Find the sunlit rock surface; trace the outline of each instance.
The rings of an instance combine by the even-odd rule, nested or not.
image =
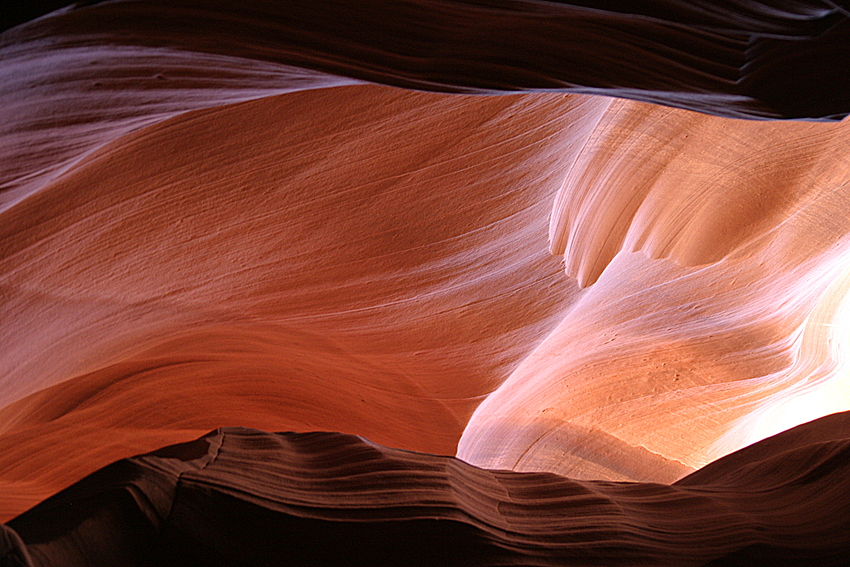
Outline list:
[[[759,505],[796,511],[770,520],[774,536],[755,537],[743,523],[723,530],[724,545],[707,542],[726,517],[706,511],[699,533],[665,557],[666,544],[653,542],[650,518],[661,514],[676,539],[690,508],[666,505],[668,496],[715,470],[735,478],[744,461],[716,459],[799,424],[850,408],[847,359],[850,323],[850,145],[846,122],[833,121],[850,112],[850,36],[846,9],[829,2],[644,3],[430,2],[167,2],[121,0],[60,11],[0,34],[0,520],[7,521],[107,464],[229,426],[274,431],[337,431],[397,449],[456,456],[476,467],[561,475],[579,481],[631,481],[622,494],[651,494],[626,528],[638,564],[701,564],[728,556],[745,563],[785,533],[811,539],[789,557],[836,560],[847,550],[838,495],[822,501],[816,518],[800,489],[772,493],[770,471],[747,476],[746,486],[705,480],[718,502],[738,502],[738,491],[762,491]],[[815,475],[817,491],[842,495],[843,456],[829,457],[830,475],[819,476],[822,443],[842,442],[824,421],[774,438],[754,460],[796,464],[792,474]],[[55,545],[33,564],[59,564],[69,542],[94,541],[117,529],[137,545],[144,529],[114,510],[92,520],[95,531],[5,534],[8,545]],[[463,491],[485,491],[498,475],[440,458],[394,453],[414,463],[405,485],[444,496],[423,471],[437,462],[470,471]],[[544,539],[619,522],[606,507],[570,501],[562,505],[599,520],[528,527]],[[463,564],[484,564],[514,545],[466,529],[441,535],[456,541],[491,541]],[[586,561],[585,551],[521,559],[535,565]],[[229,468],[235,488],[255,457],[235,452]],[[534,492],[555,476],[507,476]],[[619,503],[618,484],[591,485]],[[348,517],[375,518],[366,499]],[[809,118],[818,121],[747,121],[739,118]],[[32,512],[28,526],[55,522]],[[823,524],[814,537],[799,521]],[[319,485],[306,498],[331,499]],[[283,467],[298,451],[273,457]],[[291,465],[309,477],[314,465]]]
[[[522,470],[546,470],[574,476],[667,481],[680,477],[683,465],[696,468],[734,449],[807,420],[848,407],[848,389],[841,385],[846,375],[848,243],[850,196],[850,148],[847,122],[831,125],[734,121],[619,101],[613,103],[571,168],[551,215],[550,239],[553,252],[564,255],[568,272],[587,288],[549,336],[478,409],[463,436],[459,456],[484,466]],[[643,448],[625,462],[618,455],[634,447]],[[828,388],[831,393],[818,399],[818,388]]]

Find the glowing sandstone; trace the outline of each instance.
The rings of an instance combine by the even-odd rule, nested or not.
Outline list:
[[[848,290],[846,279],[850,219],[840,212],[850,208],[850,148],[847,123],[833,125],[739,122],[619,101],[613,103],[570,170],[551,215],[550,236],[552,251],[564,254],[568,273],[588,286],[558,326],[498,390],[479,407],[464,435],[458,455],[481,466],[522,470],[545,470],[577,477],[672,481],[685,471],[678,462],[693,468],[782,429],[847,407],[849,395],[840,391],[808,408],[780,418],[781,428],[758,417],[791,397],[824,386],[830,378],[846,376],[847,331],[837,313]]]
[[[222,426],[351,432],[392,447],[458,456],[482,467],[555,472],[576,478],[673,482],[714,459],[796,424],[847,408],[846,373],[850,148],[845,123],[749,122],[588,94],[608,93],[732,116],[831,118],[847,113],[846,15],[833,4],[739,4],[733,13],[697,1],[670,11],[646,4],[640,13],[551,4],[397,2],[386,11],[366,2],[353,14],[342,4],[184,2],[178,11],[170,3],[120,0],[54,15],[0,35],[0,364],[0,515],[6,520],[118,458],[189,440]],[[397,86],[472,93],[557,90],[570,92],[469,96],[415,92]],[[825,509],[827,534],[840,533],[841,509]],[[800,455],[821,443],[824,428],[809,428]],[[776,442],[753,462],[782,462]],[[789,69],[805,70],[812,81],[788,83]]]

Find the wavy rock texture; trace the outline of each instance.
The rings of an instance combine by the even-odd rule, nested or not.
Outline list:
[[[550,474],[529,474],[478,469],[457,459],[388,449],[354,436],[333,433],[273,434],[241,428],[219,429],[198,440],[114,463],[11,521],[0,553],[22,557],[25,566],[74,565],[541,565],[792,565],[804,560],[822,565],[845,565],[850,546],[848,482],[845,475],[850,449],[850,414],[837,414],[799,427],[720,460],[674,485],[577,481]]]
[[[736,122],[618,101],[610,108],[570,170],[551,217],[550,240],[554,252],[565,254],[567,272],[589,287],[553,331],[500,388],[480,406],[465,432],[458,455],[480,465],[523,470],[544,470],[577,476],[670,481],[681,476],[682,464],[696,468],[729,451],[803,421],[846,408],[845,368],[848,220],[842,212],[850,207],[850,162],[846,123],[823,127],[811,124]],[[615,456],[634,446],[646,448],[633,456],[647,465],[637,469]],[[823,399],[798,397],[813,388],[838,388]],[[658,424],[658,415],[677,416]]]
[[[483,1],[405,0],[391,3],[369,0],[354,5],[344,0],[323,0],[316,2],[250,0],[236,4],[223,0],[203,1],[121,0],[103,2],[20,28],[6,35],[8,40],[24,44],[50,36],[54,48],[69,49],[105,42],[142,47],[187,49],[196,52],[288,64],[405,87],[460,92],[502,92],[552,90],[620,96],[707,111],[720,115],[783,118],[836,118],[850,113],[850,81],[844,71],[850,62],[846,48],[850,27],[846,2],[792,0],[715,2],[633,1],[540,2],[533,0],[487,0]]]
[[[576,114],[600,106],[594,101],[565,99],[563,95],[538,95],[528,98],[466,98],[408,93],[374,85],[309,91],[182,116],[124,137],[5,213],[4,284],[13,291],[5,309],[9,320],[27,321],[31,332],[7,328],[3,398],[17,401],[3,410],[6,469],[19,467],[28,482],[59,477],[51,450],[29,454],[31,465],[21,465],[25,439],[39,443],[78,430],[80,449],[110,460],[159,445],[197,435],[220,423],[279,429],[325,429],[356,432],[399,447],[451,454],[471,411],[554,324],[561,304],[576,292],[546,249],[546,214],[561,180],[564,161],[582,138],[570,128]],[[332,128],[310,118],[316,106],[331,119]],[[192,152],[180,151],[191,138]]]
[[[443,555],[439,564],[553,564],[596,561],[647,564],[816,560],[837,563],[847,547],[840,479],[843,463],[844,417],[828,418],[721,459],[734,451],[799,424],[850,408],[846,361],[850,281],[850,147],[846,123],[833,121],[850,112],[848,11],[840,2],[534,2],[530,1],[266,2],[117,0],[66,9],[0,34],[0,518],[5,522],[115,460],[197,438],[211,429],[240,426],[272,431],[341,431],[398,449],[452,455],[476,466],[528,473],[486,472],[458,461],[385,449],[344,436],[278,437],[228,429],[235,446],[215,491],[176,530],[153,534],[166,517],[175,476],[203,467],[211,437],[158,457],[143,457],[104,469],[55,501],[112,485],[121,503],[66,516],[66,508],[39,508],[13,521],[36,563],[63,559],[95,564],[133,563],[147,544],[195,547],[187,561],[201,561],[203,542],[230,541],[202,515],[216,513],[234,530],[240,514],[261,512],[270,523],[305,533],[337,513],[345,522],[322,533],[339,541],[364,528],[374,538],[383,505],[398,512],[392,534],[406,545],[405,565],[430,541],[411,539],[412,507],[425,506],[433,542],[466,542],[470,555]],[[367,478],[349,507],[329,508],[307,523],[277,513],[294,502],[269,492],[238,503],[226,499],[257,487],[254,441],[276,447],[269,470],[289,467],[306,482],[330,460],[343,478],[355,464]],[[577,511],[578,519],[543,520],[539,508],[515,500],[544,498],[551,482],[566,494],[552,509]],[[400,472],[398,502],[368,501],[385,465]],[[320,482],[301,495],[312,508],[344,497]],[[747,121],[733,118],[806,118],[827,123]],[[223,543],[209,560],[237,562]],[[0,544],[24,549],[13,531],[5,531]]]

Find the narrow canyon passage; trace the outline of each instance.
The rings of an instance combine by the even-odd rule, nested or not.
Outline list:
[[[110,0],[72,6],[0,33],[0,519],[12,526],[0,534],[0,549],[31,549],[33,565],[60,564],[71,540],[84,547],[113,529],[135,539],[132,508],[66,516],[67,531],[43,534],[37,526],[64,509],[37,504],[87,498],[94,478],[125,498],[160,482],[109,477],[128,458],[180,442],[196,448],[217,430],[278,443],[309,431],[348,449],[307,458],[300,448],[268,453],[269,467],[293,467],[293,477],[320,474],[322,455],[342,459],[328,478],[348,478],[346,459],[373,449],[384,455],[363,465],[365,500],[352,501],[339,522],[370,521],[371,466],[410,470],[393,481],[445,503],[392,504],[422,506],[429,521],[461,517],[459,529],[434,536],[476,543],[468,564],[580,564],[599,551],[596,543],[551,553],[544,540],[611,525],[636,564],[724,564],[782,556],[783,533],[794,542],[789,557],[841,564],[843,507],[808,508],[812,490],[843,498],[844,417],[850,405],[846,348],[850,345],[850,125],[840,119],[850,111],[850,16],[841,2],[580,2],[404,0],[392,3],[213,1]],[[218,489],[251,492],[253,452],[228,452]],[[174,528],[206,542],[209,527],[170,524],[169,514],[141,508],[159,537]],[[544,507],[550,480],[560,511],[585,520],[522,524]],[[724,507],[769,526],[764,533],[743,519],[717,540]],[[676,548],[686,513],[700,518],[705,530]],[[466,473],[454,489],[429,476],[436,466]],[[604,494],[605,504],[570,497],[575,488]],[[259,507],[277,510],[293,503],[269,494]],[[530,508],[513,509],[527,489],[540,497]],[[331,497],[332,488],[316,485],[310,506]],[[492,511],[466,505],[485,492]],[[291,510],[268,524],[300,522]],[[398,529],[410,557],[417,544]],[[776,512],[783,507],[808,517],[797,520]],[[504,535],[521,523],[520,541]],[[242,508],[221,504],[222,518]],[[712,496],[681,497],[692,488]],[[653,541],[654,529],[675,543]]]

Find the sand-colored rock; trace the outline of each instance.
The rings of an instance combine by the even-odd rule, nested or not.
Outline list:
[[[537,512],[498,512],[514,502],[496,489],[485,513],[463,504],[509,478],[534,491],[559,474],[557,483],[607,495],[558,510],[588,513],[594,521],[529,523],[531,544],[569,533],[588,554],[582,530],[612,527],[638,562],[684,564],[778,558],[836,560],[844,554],[843,443],[823,419],[734,454],[761,439],[850,407],[846,355],[850,308],[850,144],[844,115],[850,113],[850,16],[842,2],[580,2],[402,0],[394,3],[115,0],[66,9],[0,33],[0,521],[8,521],[55,493],[118,460],[234,426],[273,431],[335,431],[369,438],[417,470],[405,487],[435,497],[430,518],[476,517],[488,542],[466,564],[519,544],[504,534]],[[35,550],[27,561],[46,565],[114,530],[138,544],[136,526],[116,508],[85,525],[95,532],[51,533],[52,551],[40,551],[31,534],[0,531],[0,547]],[[235,451],[220,488],[237,491],[255,457]],[[436,462],[469,474],[455,493],[425,473]],[[692,520],[708,531],[679,547],[652,539],[660,531],[676,539]],[[200,539],[215,532],[199,520],[184,527]],[[374,520],[367,497],[347,511]],[[305,500],[333,498],[327,486],[306,491]],[[449,537],[472,543],[481,535],[465,529]],[[535,552],[530,564],[568,560]],[[297,450],[275,457],[277,464],[302,459]],[[796,459],[787,478],[774,478],[787,459]],[[457,456],[467,463],[397,450]],[[781,537],[798,537],[786,558]],[[698,485],[712,496],[681,495]],[[295,468],[308,478],[316,463]],[[752,121],[741,117],[819,121]]]
[[[7,291],[3,319],[23,324],[5,327],[2,392],[8,406],[2,412],[5,472],[13,480],[45,478],[45,495],[113,459],[193,437],[222,423],[266,428],[356,432],[392,446],[451,454],[473,409],[549,331],[576,288],[546,249],[546,217],[567,163],[589,132],[588,122],[607,103],[564,95],[489,98],[420,94],[379,86],[353,86],[300,92],[176,117],[112,142],[4,214],[2,280]],[[59,455],[27,448],[74,429],[81,461],[55,462]],[[313,120],[316,108],[329,122]]]

